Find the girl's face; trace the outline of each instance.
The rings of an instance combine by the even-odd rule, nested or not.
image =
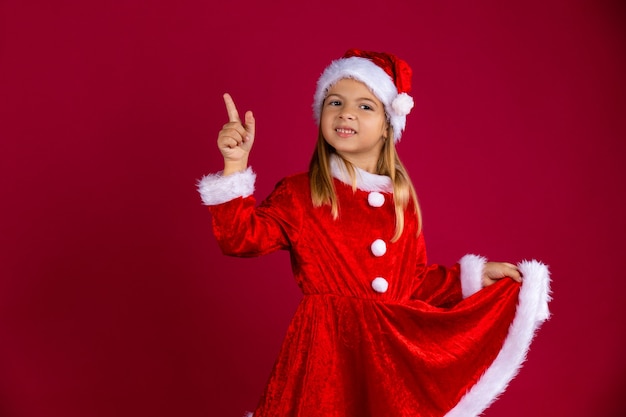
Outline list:
[[[388,126],[383,104],[362,82],[351,79],[342,79],[333,85],[329,90],[323,104],[320,121],[320,127],[325,140],[344,158],[360,168],[370,172],[375,172],[380,153],[388,134]]]

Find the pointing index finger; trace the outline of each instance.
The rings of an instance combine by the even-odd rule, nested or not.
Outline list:
[[[234,102],[230,94],[226,93],[223,96],[223,97],[226,107],[230,123],[231,122],[239,122],[242,120],[240,120],[238,112]]]

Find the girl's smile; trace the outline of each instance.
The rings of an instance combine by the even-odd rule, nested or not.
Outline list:
[[[338,127],[340,128],[336,128],[335,130],[338,134],[340,137],[344,137],[346,138],[356,134],[356,131],[352,129],[348,128]]]

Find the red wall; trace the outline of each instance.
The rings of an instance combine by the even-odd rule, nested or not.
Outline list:
[[[392,7],[378,1],[264,2],[166,1],[2,1],[0,5],[0,415],[13,417],[72,416],[238,416],[256,404],[299,296],[284,252],[251,261],[222,257],[211,234],[209,213],[201,205],[193,183],[205,173],[220,170],[221,158],[215,146],[216,133],[227,118],[220,94],[231,91],[241,110],[255,110],[258,132],[252,162],[258,174],[258,196],[265,196],[282,176],[305,169],[316,137],[310,106],[315,80],[328,62],[350,47],[394,52],[413,65],[415,106],[399,149],[411,173],[422,202],[431,261],[450,265],[468,251],[500,260],[540,259],[549,264],[553,275],[553,318],[541,330],[524,369],[486,416],[617,416],[626,413],[620,388],[626,374],[624,317],[626,312],[624,268],[626,141],[626,70],[624,9],[618,1],[425,2],[399,1]]]

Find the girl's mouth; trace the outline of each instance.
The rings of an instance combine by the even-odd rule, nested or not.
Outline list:
[[[356,131],[352,129],[348,128],[336,128],[335,130],[341,138],[342,137],[348,137],[352,135],[356,134]]]

